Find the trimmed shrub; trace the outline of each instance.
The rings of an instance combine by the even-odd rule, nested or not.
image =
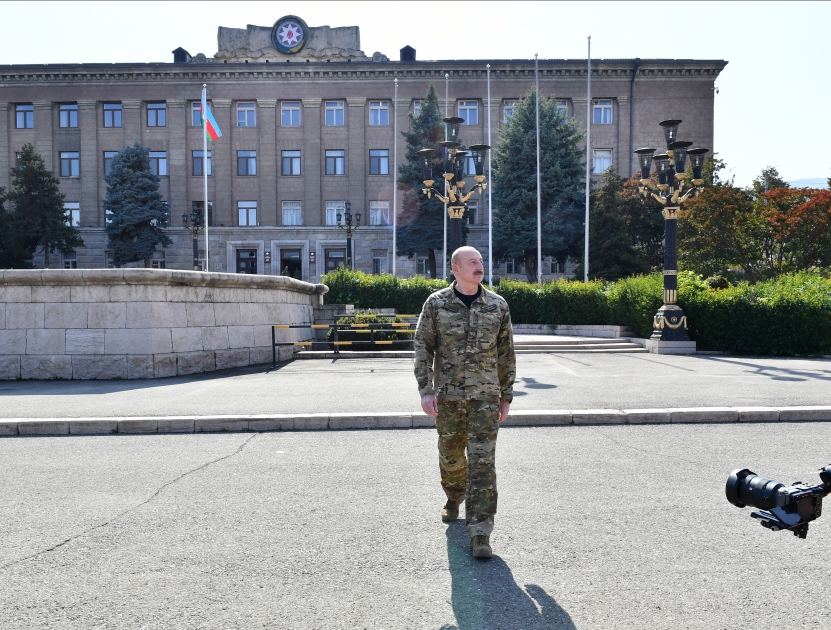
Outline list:
[[[497,285],[496,290],[510,305],[512,321],[519,323],[556,325],[561,324],[604,324],[608,322],[609,314],[607,299],[602,290],[604,284],[599,281],[590,281],[586,283],[578,281],[558,280],[539,285],[521,281],[505,279]]]
[[[419,314],[426,298],[433,292],[448,286],[446,281],[438,279],[434,280],[418,276],[410,278],[400,278],[387,274],[375,275],[341,268],[322,277],[321,282],[330,288],[325,297],[327,303],[352,304],[358,309],[377,308],[394,308],[399,314]]]

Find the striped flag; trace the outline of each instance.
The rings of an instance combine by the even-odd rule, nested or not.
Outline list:
[[[211,140],[215,141],[223,135],[220,128],[212,113],[207,101],[206,90],[203,88],[201,100],[201,112],[203,120],[203,126],[207,135]]]

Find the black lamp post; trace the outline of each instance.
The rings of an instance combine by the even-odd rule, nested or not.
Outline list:
[[[198,259],[198,237],[203,225],[204,218],[199,209],[194,208],[191,213],[183,213],[182,218],[183,226],[192,233],[193,260],[193,269],[196,271],[201,271],[201,266]]]
[[[636,150],[641,171],[640,192],[644,197],[651,196],[663,206],[663,215],[665,219],[665,239],[663,273],[663,304],[654,317],[651,339],[659,341],[690,341],[687,331],[687,319],[677,302],[678,276],[677,253],[677,214],[685,202],[697,195],[704,183],[702,176],[704,157],[708,150],[704,148],[689,149],[693,142],[677,140],[678,128],[682,120],[665,120],[659,124],[664,128],[667,152],[655,155],[656,148],[643,148]],[[688,183],[687,160],[691,165],[692,177]],[[651,169],[654,161],[656,169],[655,179],[651,179]]]
[[[485,160],[490,146],[485,144],[478,144],[465,148],[459,141],[460,124],[464,121],[459,117],[444,118],[447,139],[438,143],[442,148],[441,164],[442,174],[445,184],[444,191],[440,191],[434,187],[433,170],[437,161],[435,149],[426,148],[418,151],[422,161],[423,192],[428,199],[434,196],[447,205],[448,216],[451,221],[453,239],[456,247],[463,245],[462,221],[467,210],[467,203],[475,192],[483,193],[487,185],[484,169]],[[470,192],[465,192],[466,183],[464,178],[467,173],[466,164],[469,160],[473,162],[475,173],[474,178],[476,182]]]
[[[352,231],[360,227],[361,213],[351,214],[351,203],[346,201],[344,213],[338,212],[336,216],[338,228],[346,230],[347,240],[347,259],[346,264],[349,269],[353,269],[352,242]]]

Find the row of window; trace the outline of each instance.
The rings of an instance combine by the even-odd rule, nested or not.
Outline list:
[[[280,101],[280,119],[282,127],[302,127],[302,101]],[[386,100],[370,100],[368,110],[368,126],[389,126],[391,102]],[[257,127],[257,106],[255,101],[240,101],[235,104],[235,123],[237,127]],[[345,127],[345,101],[341,100],[324,101],[324,125],[328,127]],[[611,125],[613,120],[613,99],[595,99],[592,103],[592,123],[596,125]],[[123,105],[119,102],[104,102],[102,106],[102,125],[106,128],[121,128],[123,124]],[[162,102],[147,102],[145,108],[147,127],[167,127],[167,103]],[[462,124],[470,126],[479,125],[480,102],[476,100],[459,100],[457,104],[457,115],[463,120]],[[59,127],[64,128],[78,128],[78,103],[59,103]],[[15,105],[17,129],[34,129],[34,107],[30,102]],[[191,126],[198,127],[202,125],[200,101],[191,101]],[[502,120],[505,124],[514,112],[517,100],[505,100],[502,106]],[[557,107],[563,116],[568,116],[570,107],[568,99],[557,99]],[[413,103],[413,115],[419,115],[423,102],[416,99]]]

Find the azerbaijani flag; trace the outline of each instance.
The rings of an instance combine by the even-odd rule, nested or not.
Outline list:
[[[222,132],[207,103],[206,89],[203,88],[201,100],[201,111],[205,132],[211,140],[215,141],[222,136]]]

